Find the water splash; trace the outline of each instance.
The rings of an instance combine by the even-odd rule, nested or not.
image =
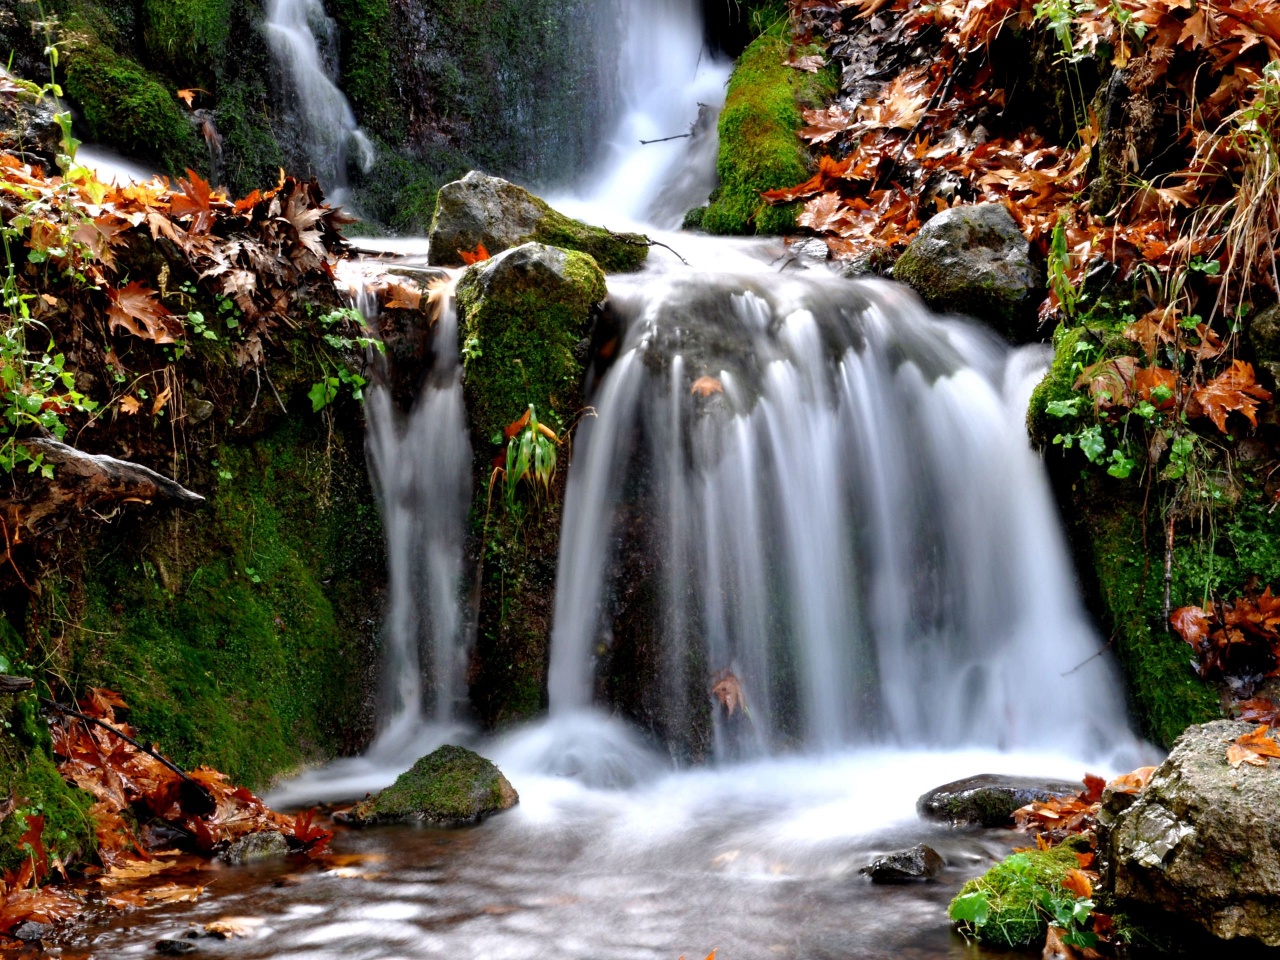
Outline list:
[[[280,70],[293,81],[289,99],[295,108],[305,151],[315,175],[334,196],[335,202],[342,202],[347,184],[347,164],[353,158],[366,173],[375,161],[375,151],[367,136],[359,129],[349,102],[333,80],[321,50],[334,48],[337,35],[337,24],[325,12],[322,0],[270,0],[267,6],[266,35]]]

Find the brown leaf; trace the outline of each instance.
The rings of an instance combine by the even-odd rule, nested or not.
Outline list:
[[[1269,758],[1280,757],[1280,744],[1268,736],[1270,727],[1264,724],[1259,726],[1253,732],[1240,736],[1228,746],[1227,760],[1233,768],[1237,768],[1242,764],[1265,766]]]
[[[1093,886],[1088,876],[1081,869],[1073,868],[1068,870],[1062,882],[1063,888],[1072,893],[1078,898],[1089,899],[1093,893]]]
[[[111,302],[108,312],[110,330],[122,329],[136,336],[162,344],[173,343],[182,332],[182,325],[157,297],[158,292],[135,280],[121,289],[108,288],[107,292]]]
[[[1062,939],[1063,931],[1055,926],[1049,926],[1047,933],[1045,946],[1042,953],[1042,960],[1074,960],[1078,956],[1071,947]]]
[[[480,242],[475,251],[471,252],[460,250],[458,252],[460,257],[466,265],[471,265],[491,259],[491,257],[484,244]]]
[[[726,670],[716,680],[711,690],[712,696],[724,706],[729,716],[733,716],[738,708],[746,709],[745,699],[739,681],[733,673]]]
[[[709,376],[702,376],[695,380],[692,385],[690,390],[691,394],[705,398],[717,393],[724,393],[724,387],[722,381],[717,378]]]
[[[1197,649],[1209,637],[1209,614],[1201,608],[1196,606],[1186,606],[1174,610],[1170,617],[1171,626],[1183,639]]]
[[[1272,393],[1257,383],[1252,365],[1240,360],[1234,360],[1230,368],[1194,393],[1194,397],[1203,412],[1223,434],[1228,433],[1226,421],[1229,412],[1240,412],[1255,428],[1257,424],[1256,414],[1260,403],[1271,400]]]
[[[827,65],[827,61],[820,55],[807,55],[796,59],[785,61],[783,65],[805,72],[814,73],[818,73]]]
[[[136,414],[141,407],[141,403],[136,397],[129,395],[121,398],[119,402],[120,409],[124,414],[131,415]]]

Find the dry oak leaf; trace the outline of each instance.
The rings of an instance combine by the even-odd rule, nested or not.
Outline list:
[[[726,671],[718,677],[710,692],[726,709],[729,716],[733,716],[738,708],[742,708],[746,713],[746,704],[739,680],[732,672]]]
[[[1243,764],[1258,766],[1266,766],[1269,758],[1280,757],[1280,744],[1268,736],[1270,727],[1263,724],[1250,733],[1242,735],[1230,744],[1227,751],[1227,760],[1233,768],[1238,768]]]
[[[182,333],[182,324],[156,296],[157,292],[137,281],[133,281],[121,289],[108,288],[107,292],[112,304],[108,311],[109,326],[111,330],[122,329],[140,338],[151,340],[159,344],[174,343],[176,337]]]
[[[1235,359],[1229,369],[1195,392],[1193,396],[1203,412],[1223,434],[1228,432],[1226,422],[1229,412],[1238,412],[1247,418],[1253,427],[1257,426],[1256,414],[1260,403],[1273,399],[1271,392],[1257,383],[1253,366],[1246,362]]]
[[[717,378],[709,376],[702,376],[695,380],[692,385],[690,390],[691,394],[705,398],[717,393],[724,393],[724,387],[722,381]]]

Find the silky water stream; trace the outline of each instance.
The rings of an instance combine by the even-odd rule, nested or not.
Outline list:
[[[191,879],[207,888],[196,900],[88,925],[63,955],[111,957],[151,955],[156,940],[229,915],[261,920],[246,938],[198,941],[202,955],[253,958],[697,960],[716,948],[721,960],[933,960],[997,955],[963,942],[946,921],[945,906],[963,882],[1025,840],[1007,831],[956,831],[918,820],[915,799],[938,784],[983,771],[1075,779],[1137,765],[1147,750],[1129,733],[1118,676],[1080,605],[1044,471],[1024,435],[1025,402],[1047,359],[1042,348],[1012,349],[968,322],[933,317],[909,291],[881,281],[850,281],[796,262],[777,241],[732,241],[665,232],[713,183],[714,111],[728,68],[702,54],[696,3],[686,0],[626,2],[619,86],[626,110],[607,163],[559,206],[617,230],[637,223],[681,253],[687,264],[658,247],[643,274],[610,279],[611,312],[623,329],[613,365],[587,389],[595,414],[576,433],[564,510],[552,641],[549,717],[499,737],[482,737],[466,725],[463,534],[472,481],[453,310],[435,326],[434,362],[413,411],[402,414],[377,386],[367,400],[369,460],[387,532],[389,575],[383,729],[368,752],[280,786],[268,800],[286,808],[354,799],[383,786],[436,745],[457,741],[495,760],[521,795],[518,807],[475,828],[338,830],[329,862],[210,869]],[[602,708],[600,677],[617,642],[612,626],[629,560],[639,554],[656,573],[649,734]],[[937,883],[877,888],[857,872],[876,855],[926,841],[948,861]],[[732,674],[750,710],[730,718],[710,700],[710,678]],[[639,149],[633,143],[693,127],[694,137]],[[401,265],[423,256],[425,241],[394,243]]]

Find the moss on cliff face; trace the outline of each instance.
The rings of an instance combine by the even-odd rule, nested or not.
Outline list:
[[[393,45],[391,30],[391,6],[389,0],[331,0],[331,13],[340,26],[341,34],[339,47],[341,70],[340,84],[360,121],[383,136],[399,141],[405,129],[396,114],[394,82],[395,74],[391,60]]]
[[[761,191],[797,185],[809,177],[810,157],[796,134],[802,126],[801,108],[817,106],[836,92],[837,81],[831,67],[812,74],[785,66],[789,49],[788,21],[778,20],[750,45],[738,61],[729,84],[726,103],[719,122],[720,149],[717,167],[721,183],[700,220],[702,228],[714,234],[777,234],[794,228],[797,205],[771,206],[760,197]]]
[[[93,140],[114,146],[128,155],[153,163],[169,174],[181,174],[186,167],[208,169],[208,152],[176,97],[158,79],[136,63],[119,55],[103,44],[92,42],[68,54],[66,66],[66,93],[81,109],[88,134]]]
[[[202,77],[207,83],[212,83],[218,66],[226,55],[226,45],[229,35],[232,0],[142,0],[140,9],[142,37],[151,60],[166,72],[177,77],[188,76]]]

